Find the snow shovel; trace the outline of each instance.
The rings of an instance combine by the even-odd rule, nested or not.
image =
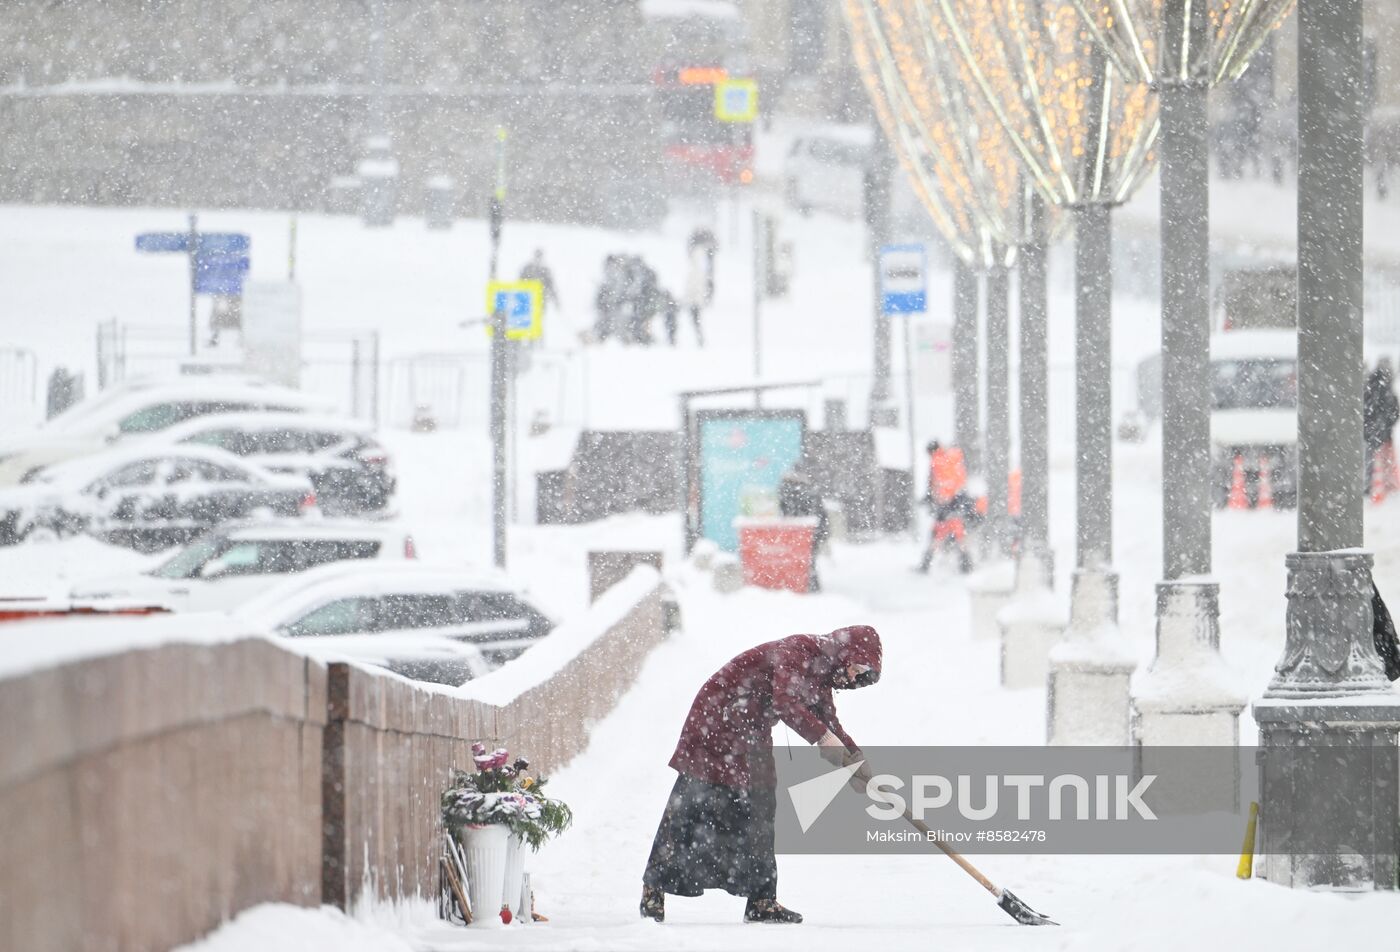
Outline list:
[[[932,837],[930,829],[923,821],[914,818],[906,806],[902,816],[927,839],[931,839],[939,849],[979,883],[985,889],[998,899],[998,906],[1019,924],[1031,926],[1058,925],[1055,921],[1031,908],[1010,891],[997,886],[964,857],[940,838]],[[867,783],[872,779],[868,764],[863,763],[854,775]]]

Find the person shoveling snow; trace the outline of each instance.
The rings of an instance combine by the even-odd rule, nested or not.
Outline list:
[[[824,758],[838,765],[860,759],[859,748],[839,724],[831,690],[865,687],[880,679],[882,642],[870,626],[851,626],[822,635],[799,634],[762,644],[737,655],[706,681],[693,701],[670,765],[679,772],[658,829],[643,880],[641,916],[663,922],[665,895],[699,896],[709,887],[747,898],[745,922],[800,923],[802,916],[777,903],[774,837],[776,771],[772,756],[771,731],[780,720],[821,751]]]

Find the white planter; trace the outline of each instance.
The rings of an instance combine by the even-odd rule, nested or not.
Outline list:
[[[510,907],[514,921],[528,922],[528,909],[526,918],[521,918],[521,900],[524,875],[524,864],[527,847],[520,835],[511,835],[509,839],[508,852],[503,885],[502,905]]]
[[[468,898],[472,908],[473,927],[497,928],[502,926],[500,914],[511,836],[510,830],[504,824],[468,825],[462,832],[462,845],[466,863]]]

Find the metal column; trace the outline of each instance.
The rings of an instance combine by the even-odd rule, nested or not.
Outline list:
[[[1211,572],[1211,495],[1209,338],[1210,312],[1208,86],[1203,82],[1189,82],[1165,80],[1159,90],[1161,133],[1159,148],[1161,153],[1162,387],[1163,573],[1167,580]],[[1208,45],[1206,7],[1199,3],[1191,13],[1189,49],[1202,50]],[[1165,18],[1167,48],[1181,49],[1185,12]]]
[[[1076,237],[1076,478],[1077,568],[1086,569],[1107,568],[1112,560],[1112,465],[1111,369],[1111,311],[1112,305],[1111,208],[1105,204],[1093,203],[1075,207]]]
[[[1010,410],[1009,271],[1003,266],[995,263],[986,275],[987,316],[987,416],[986,471],[988,486],[988,518],[989,538],[995,555],[1005,555],[1009,549],[1007,527],[1007,495],[1010,464]]]
[[[954,441],[963,451],[969,472],[981,472],[981,430],[978,376],[978,279],[970,266],[959,259],[956,265],[954,279],[954,315],[952,369],[954,397]]]
[[[1298,239],[1299,472],[1298,551],[1288,555],[1286,646],[1264,699],[1253,706],[1261,743],[1260,833],[1266,878],[1286,886],[1395,890],[1400,842],[1395,803],[1396,768],[1393,759],[1370,776],[1342,775],[1329,763],[1297,762],[1288,755],[1304,745],[1367,747],[1393,753],[1400,731],[1400,700],[1386,679],[1372,634],[1372,555],[1358,550],[1363,542],[1363,217],[1362,0],[1299,0],[1298,57],[1299,120]],[[1373,841],[1358,848],[1356,839],[1327,823],[1339,804],[1353,804],[1367,820]],[[1302,854],[1295,845],[1303,832],[1319,845]]]
[[[1020,456],[1022,479],[1022,522],[1025,547],[1039,554],[1048,548],[1048,391],[1046,241],[1045,207],[1042,199],[1032,191],[1026,196],[1029,239],[1022,248],[1019,261],[1020,439]]]
[[[877,406],[890,397],[889,380],[891,369],[891,334],[890,319],[883,311],[881,297],[881,280],[879,270],[880,249],[889,242],[890,220],[890,189],[894,163],[893,153],[884,136],[877,133],[871,156],[871,167],[866,171],[864,201],[870,247],[869,254],[872,272],[873,352],[870,419],[875,420]]]
[[[1299,406],[1298,422],[1299,466],[1298,549],[1303,552],[1321,552],[1362,546],[1363,539],[1363,296],[1362,224],[1363,220],[1362,0],[1305,0],[1299,4],[1298,308]]]

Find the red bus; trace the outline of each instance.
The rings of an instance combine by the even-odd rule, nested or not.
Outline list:
[[[753,123],[723,121],[715,116],[716,85],[732,77],[720,66],[692,65],[658,69],[654,77],[662,103],[664,156],[671,171],[697,184],[714,183],[729,185],[749,184],[754,178]]]

